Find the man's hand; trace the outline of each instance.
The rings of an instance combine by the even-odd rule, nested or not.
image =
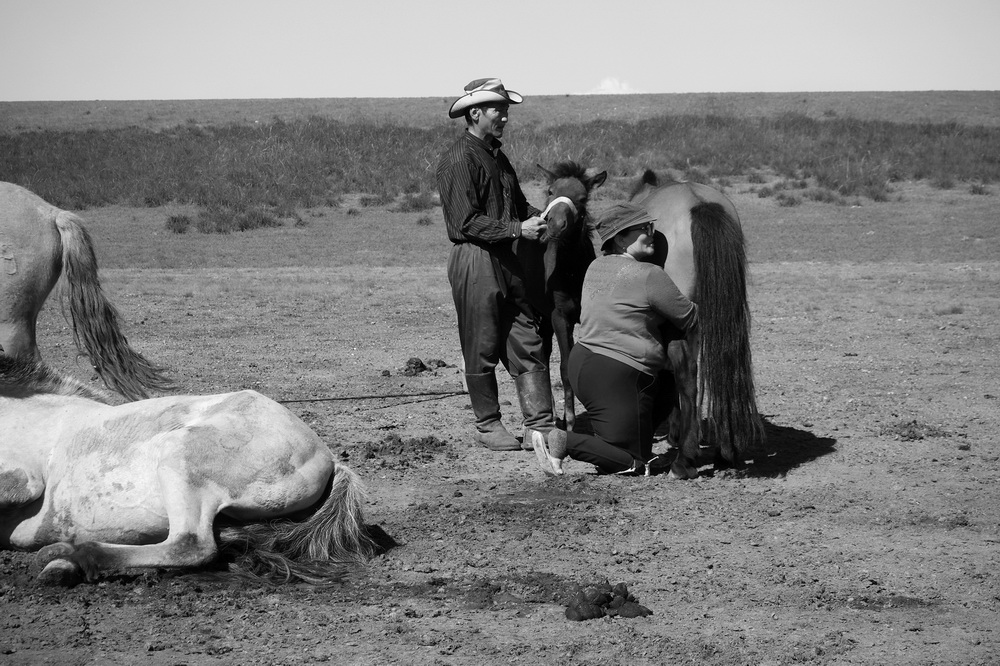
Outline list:
[[[544,219],[536,216],[528,219],[522,222],[521,233],[521,237],[532,240],[537,240],[547,225]]]

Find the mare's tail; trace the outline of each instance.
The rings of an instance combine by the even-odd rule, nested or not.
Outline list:
[[[131,400],[146,398],[148,389],[163,390],[171,387],[163,368],[153,364],[131,347],[121,331],[118,312],[105,296],[99,281],[97,263],[92,241],[79,217],[63,210],[56,218],[56,225],[61,238],[64,285],[63,293],[67,295],[74,340],[78,349],[89,356],[94,368],[106,385]]]
[[[336,464],[324,497],[300,519],[286,518],[224,530],[219,537],[221,551],[235,556],[234,565],[239,572],[250,577],[276,584],[298,580],[319,585],[340,581],[349,568],[366,560],[375,553],[375,545],[368,535],[363,520],[362,506],[365,494],[361,481],[353,471],[344,465]]]
[[[764,429],[756,404],[750,344],[751,319],[747,298],[747,264],[743,232],[739,224],[718,203],[700,203],[693,207],[691,212],[701,347],[699,358],[698,387],[698,412],[707,418],[707,432],[702,434],[709,440],[720,444],[724,458],[735,465],[742,462],[743,455],[748,449],[764,441]]]

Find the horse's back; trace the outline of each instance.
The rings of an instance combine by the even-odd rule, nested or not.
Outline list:
[[[224,490],[229,505],[272,504],[275,500],[266,496],[276,491],[286,501],[296,502],[294,486],[305,480],[311,483],[328,477],[334,466],[333,456],[324,442],[297,416],[281,404],[255,391],[244,390],[231,393],[201,396],[168,396],[127,403],[113,407],[100,418],[106,449],[103,453],[109,456],[131,450],[138,455],[156,459],[160,467],[166,466],[185,476],[184,481],[195,486],[205,483]],[[92,449],[79,447],[66,453],[72,458]],[[92,447],[81,433],[82,446]]]

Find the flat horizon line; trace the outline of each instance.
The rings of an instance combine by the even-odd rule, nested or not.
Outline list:
[[[688,92],[643,92],[639,91],[613,92],[550,93],[524,94],[526,101],[535,98],[581,97],[626,97],[724,95],[761,95],[838,94],[852,95],[863,94],[907,94],[946,93],[950,94],[967,93],[1000,93],[1000,90],[980,89],[898,89],[882,89],[878,90],[799,90],[777,91],[710,91]],[[442,99],[454,100],[458,95],[396,96],[339,96],[317,97],[298,96],[282,97],[159,97],[141,98],[109,97],[66,99],[0,99],[0,103],[45,103],[114,102],[171,102],[294,100],[388,100],[411,99],[419,100]]]

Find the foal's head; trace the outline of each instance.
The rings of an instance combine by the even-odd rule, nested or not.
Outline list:
[[[544,216],[547,223],[547,229],[540,240],[561,242],[564,237],[572,236],[583,227],[587,214],[586,208],[591,190],[603,184],[607,176],[606,171],[594,173],[573,161],[558,162],[550,171],[538,165],[547,178],[547,210]]]

